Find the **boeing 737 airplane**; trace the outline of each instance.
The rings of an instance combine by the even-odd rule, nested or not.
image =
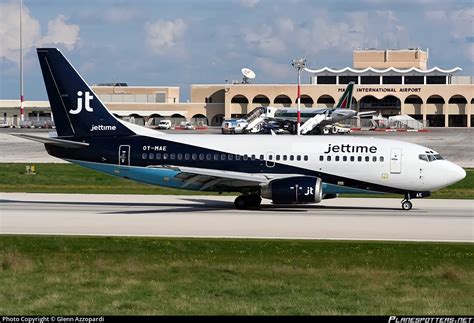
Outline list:
[[[403,195],[402,210],[412,209],[411,199],[429,196],[430,192],[450,185],[463,179],[467,173],[460,167],[444,159],[432,149],[415,144],[391,140],[346,136],[272,136],[266,135],[242,136],[167,134],[122,121],[111,114],[100,100],[57,48],[40,48],[37,52],[56,126],[57,136],[50,138],[21,134],[22,137],[44,143],[47,152],[51,155],[94,170],[131,180],[168,187],[202,191],[228,192],[242,192],[235,200],[235,207],[241,209],[259,207],[262,198],[271,199],[274,204],[288,204],[317,203],[324,199],[334,198],[343,193],[395,193]]]

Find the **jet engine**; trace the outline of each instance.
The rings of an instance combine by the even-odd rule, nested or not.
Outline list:
[[[261,196],[268,199],[271,199],[274,204],[294,204],[319,203],[322,199],[322,181],[319,177],[301,176],[299,177],[293,177],[273,180],[261,188]]]

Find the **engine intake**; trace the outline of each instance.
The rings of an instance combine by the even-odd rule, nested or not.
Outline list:
[[[319,203],[322,199],[322,181],[319,177],[302,176],[300,177],[294,177],[274,180],[267,184],[266,186],[262,187],[261,194],[263,198],[271,199],[274,204],[294,204]]]

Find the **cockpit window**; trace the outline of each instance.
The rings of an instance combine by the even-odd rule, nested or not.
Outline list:
[[[437,160],[443,160],[444,158],[439,154],[434,154],[428,153],[430,154],[421,154],[419,155],[419,159],[424,161],[431,162]]]
[[[428,161],[427,155],[423,154],[420,154],[419,157],[420,160]]]

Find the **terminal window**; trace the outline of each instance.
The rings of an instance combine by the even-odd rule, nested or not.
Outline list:
[[[402,76],[383,76],[382,79],[383,84],[402,84]]]
[[[317,84],[336,84],[336,76],[318,76],[317,79]]]
[[[350,82],[355,82],[353,83],[358,84],[358,76],[339,76],[339,84],[348,84]]]
[[[380,77],[378,76],[361,76],[361,84],[380,84]]]

